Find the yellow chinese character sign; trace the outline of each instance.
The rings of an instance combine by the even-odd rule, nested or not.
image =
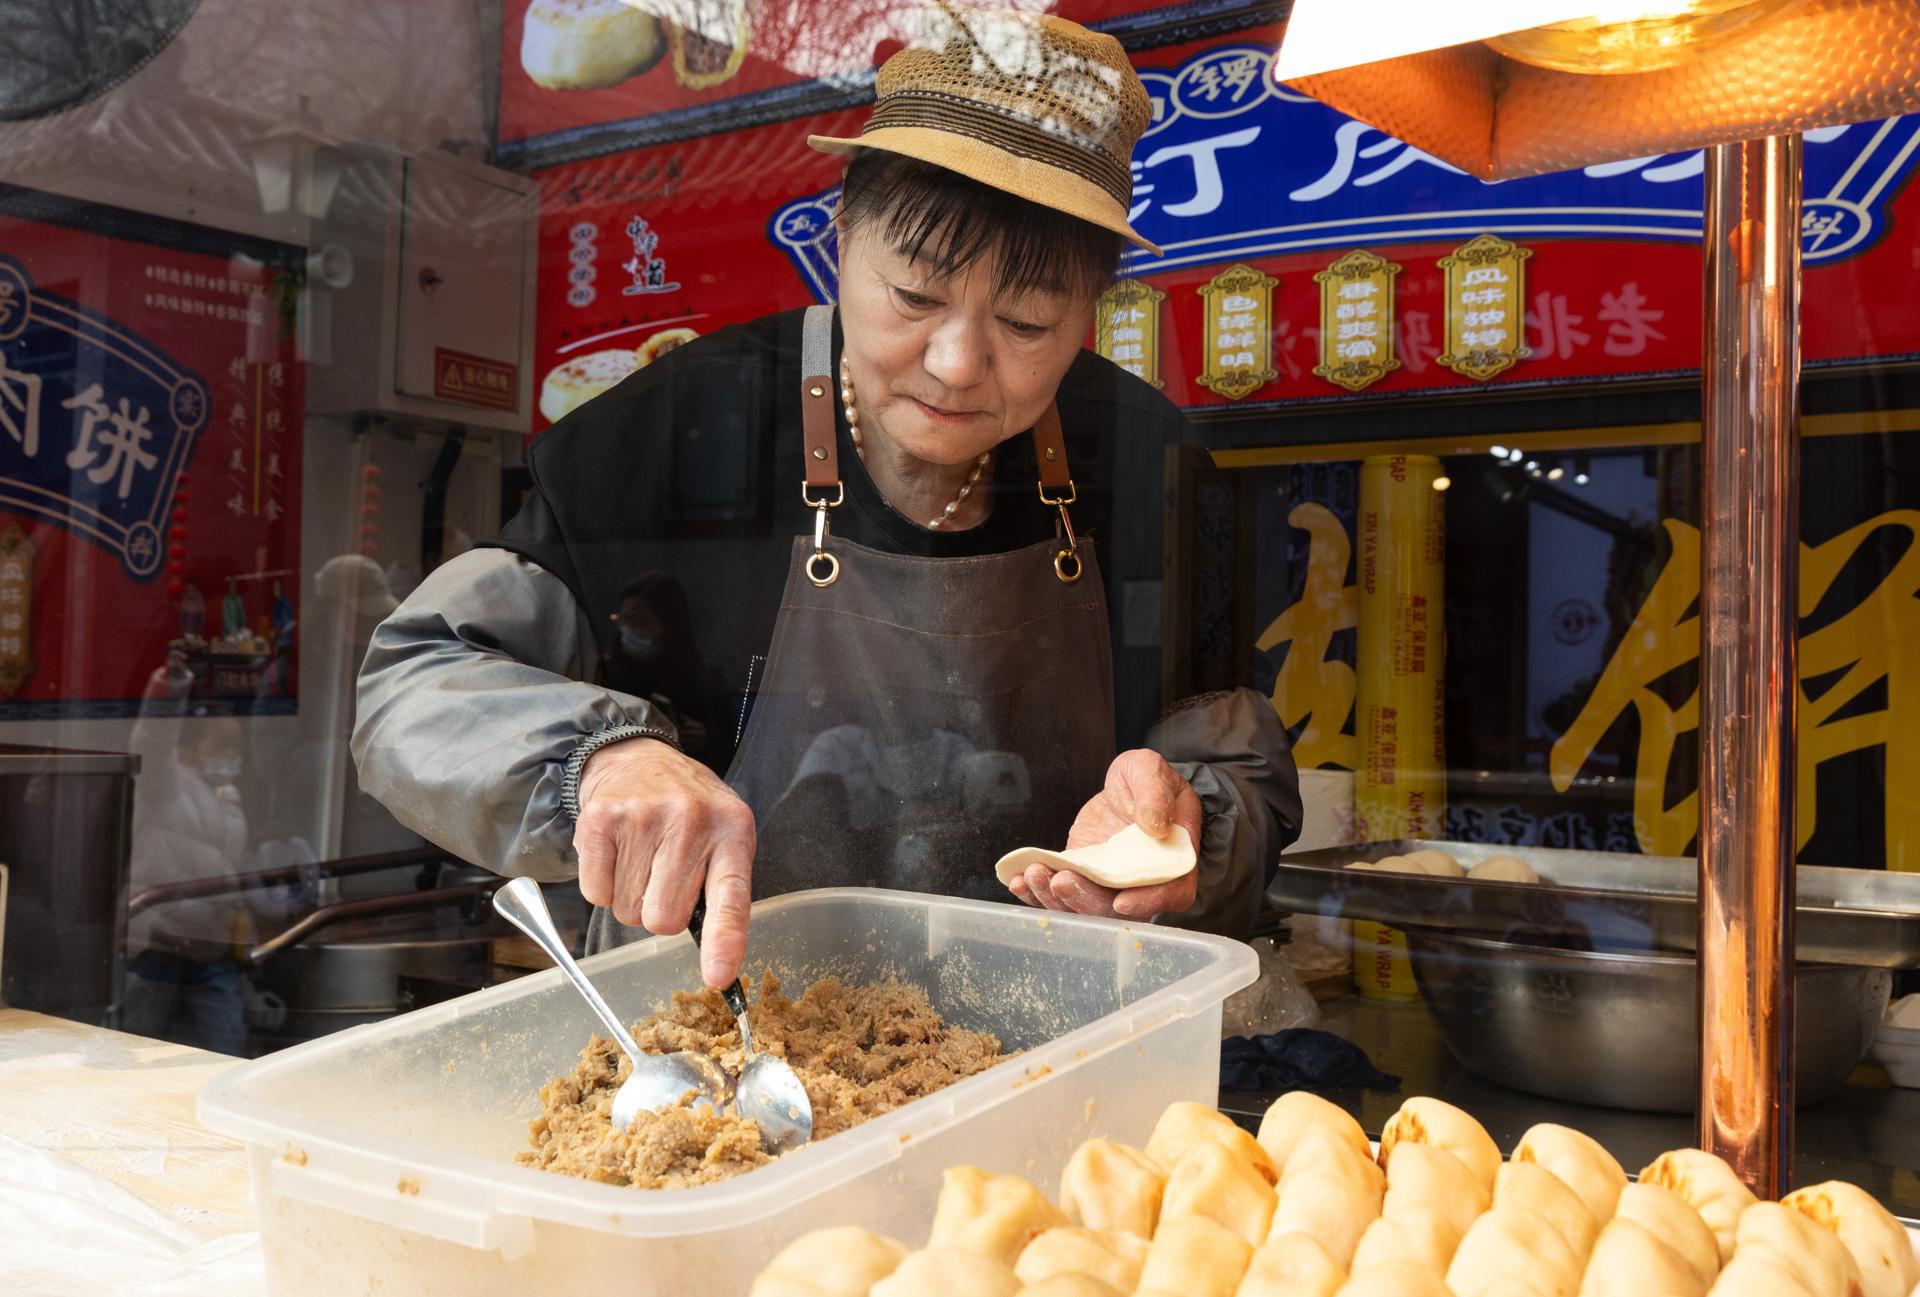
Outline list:
[[[1885,762],[1885,848],[1888,869],[1920,872],[1920,511],[1895,510],[1857,526],[1818,546],[1801,546],[1799,615],[1810,618],[1848,564],[1886,528],[1903,535],[1902,555],[1880,585],[1855,606],[1799,637],[1799,744],[1796,783],[1798,845],[1803,848],[1815,833],[1820,763],[1864,748],[1881,748]],[[1676,705],[1660,691],[1661,681],[1699,658],[1700,543],[1697,529],[1675,520],[1665,521],[1673,552],[1578,717],[1551,749],[1549,770],[1556,790],[1566,791],[1610,728],[1631,708],[1639,724],[1634,791],[1636,836],[1644,852],[1683,855],[1697,834],[1698,791],[1668,806],[1666,793],[1678,739],[1699,726],[1698,690]],[[1823,682],[1810,697],[1805,681]]]
[[[1368,252],[1355,250],[1313,277],[1321,286],[1320,362],[1312,373],[1350,391],[1359,392],[1402,366],[1395,352],[1394,319],[1395,279],[1403,267]]]
[[[0,535],[0,699],[9,698],[19,690],[32,673],[33,577],[37,548],[17,523],[10,523]]]
[[[1288,644],[1270,699],[1286,727],[1305,722],[1291,748],[1299,768],[1358,768],[1357,737],[1343,732],[1356,702],[1356,673],[1352,666],[1329,653],[1335,633],[1354,630],[1358,617],[1358,588],[1346,581],[1353,548],[1344,524],[1324,505],[1308,503],[1295,506],[1287,517],[1291,526],[1309,533],[1310,543],[1301,597],[1270,624],[1256,642],[1263,653]]]
[[[1159,369],[1161,304],[1167,295],[1138,280],[1121,280],[1102,295],[1098,303],[1096,326],[1096,348],[1099,353],[1157,389],[1165,387]]]
[[[1485,382],[1531,354],[1525,343],[1524,314],[1524,264],[1533,251],[1489,234],[1480,234],[1436,263],[1445,273],[1446,349],[1437,362],[1464,376]]]
[[[1244,264],[1236,264],[1197,290],[1203,300],[1203,326],[1205,330],[1205,371],[1196,378],[1196,383],[1227,399],[1241,399],[1279,377],[1273,363],[1270,323],[1272,294],[1279,281]]]

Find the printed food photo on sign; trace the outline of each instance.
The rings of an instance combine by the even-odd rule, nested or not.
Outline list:
[[[738,130],[741,114],[757,116],[762,104],[795,97],[814,84],[838,98],[919,32],[928,4],[870,0],[825,4],[812,0],[504,0],[501,28],[499,138],[503,163],[539,167],[549,145],[572,158],[631,147],[633,130],[664,114],[692,114],[676,118],[677,127],[719,132]],[[1105,23],[1162,6],[1154,0],[1054,0],[1018,6],[1086,23]],[[961,8],[1001,8],[1002,0],[965,0]]]
[[[0,720],[133,716],[156,694],[212,712],[291,713],[297,692],[294,656],[298,576],[303,382],[290,327],[302,254],[294,248],[3,185],[0,189]]]

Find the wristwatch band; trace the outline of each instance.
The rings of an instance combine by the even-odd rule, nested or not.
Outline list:
[[[660,726],[633,724],[620,724],[601,729],[581,740],[570,753],[566,761],[561,792],[563,808],[570,819],[577,821],[580,815],[579,786],[581,775],[588,758],[599,749],[613,743],[635,738],[651,738],[659,740],[679,750],[677,735],[672,729]]]

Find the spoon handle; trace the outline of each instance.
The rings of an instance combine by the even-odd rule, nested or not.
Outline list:
[[[533,940],[554,962],[591,1007],[616,1043],[638,1062],[642,1055],[630,1032],[588,980],[570,954],[552,920],[537,883],[525,877],[512,880],[494,893],[493,904],[497,912]]]
[[[723,989],[721,993],[730,1011],[744,1024],[747,1011],[747,1003],[741,982],[737,977],[729,986]],[[706,903],[703,895],[697,898],[689,920],[689,932],[698,949],[701,940],[706,914]],[[749,1043],[748,1052],[752,1049]]]

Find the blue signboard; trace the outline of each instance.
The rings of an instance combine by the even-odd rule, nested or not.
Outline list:
[[[180,471],[187,465],[208,417],[207,388],[199,376],[178,367],[156,347],[132,331],[65,298],[36,288],[19,262],[0,255],[0,508],[45,518],[114,553],[128,577],[144,583],[164,567],[168,526]]]
[[[1699,151],[1630,159],[1550,175],[1492,182],[1478,180],[1426,153],[1270,80],[1271,46],[1228,44],[1207,50],[1174,68],[1140,68],[1154,105],[1153,121],[1134,152],[1131,222],[1166,252],[1161,258],[1130,251],[1124,269],[1139,274],[1310,250],[1468,238],[1487,230],[1509,237],[1644,238],[1697,243],[1701,230],[1703,154]],[[1889,225],[1888,204],[1920,160],[1920,117],[1910,116],[1810,131],[1805,135],[1803,253],[1810,266],[1858,255],[1883,236]],[[837,191],[829,188],[776,211],[768,230],[821,301],[833,297],[836,259],[830,218]]]

